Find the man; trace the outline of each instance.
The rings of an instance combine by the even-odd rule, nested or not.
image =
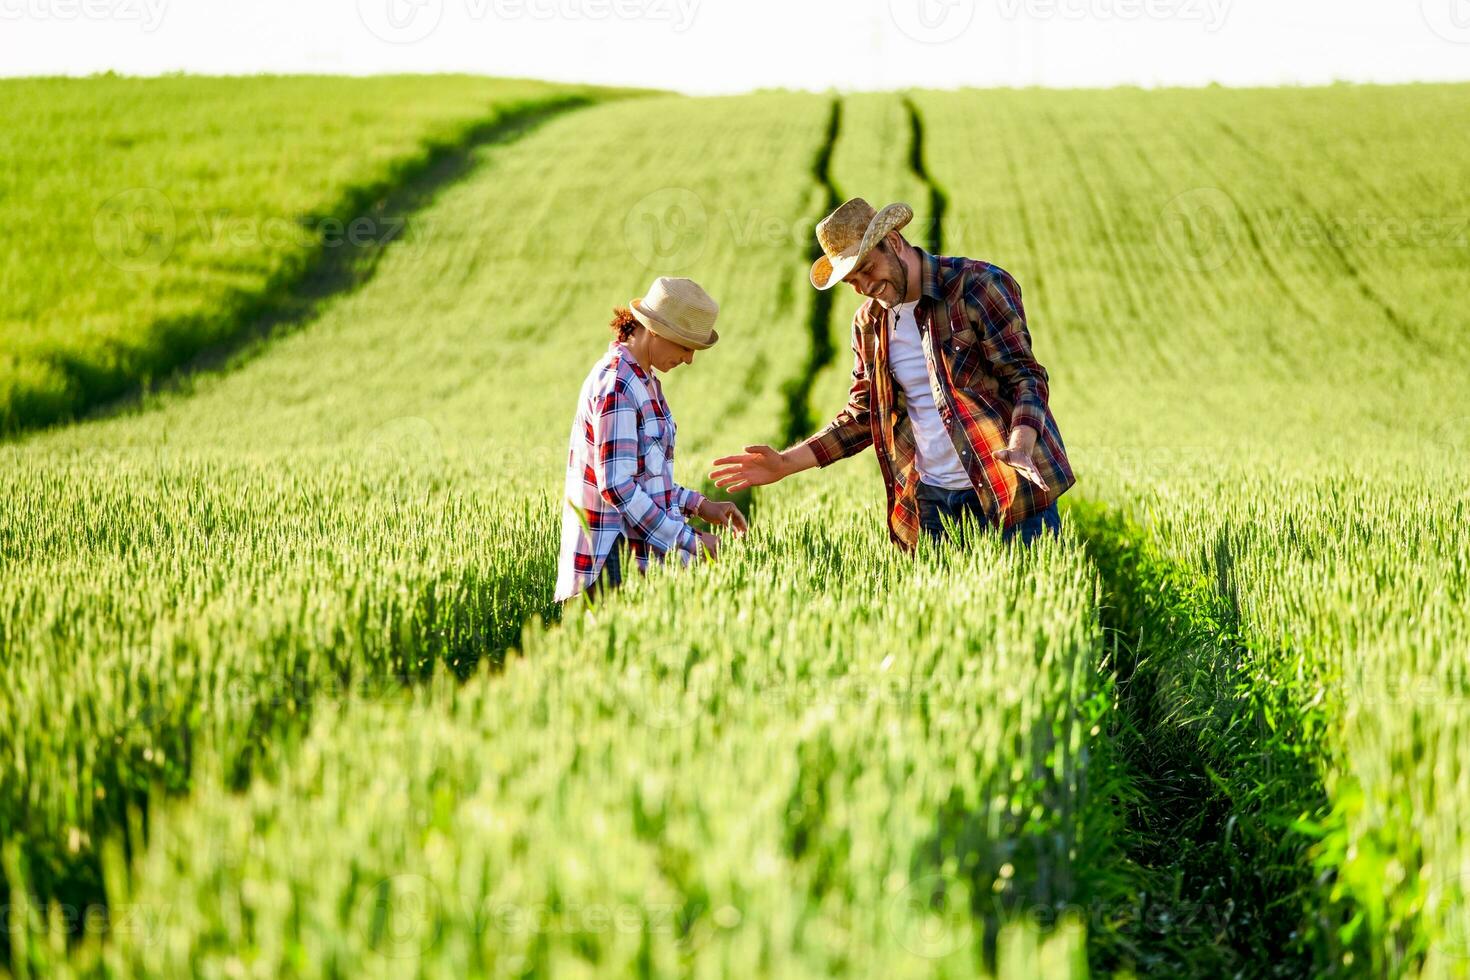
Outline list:
[[[898,202],[876,212],[865,200],[852,198],[818,224],[816,233],[823,252],[810,271],[811,283],[821,291],[845,281],[867,299],[853,320],[853,381],[847,406],[826,428],[782,453],[762,444],[717,460],[710,476],[725,491],[769,484],[815,466],[826,466],[874,445],[887,491],[889,531],[896,546],[913,549],[921,532],[937,540],[944,537],[944,520],[969,516],[1025,543],[1060,529],[1055,500],[1075,482],[1048,400],[1047,372],[1033,357],[1019,287],[1006,271],[978,260],[931,255],[906,241],[900,231],[913,217],[911,208]]]

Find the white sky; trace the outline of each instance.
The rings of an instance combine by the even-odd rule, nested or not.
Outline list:
[[[464,72],[641,85],[701,93],[732,92],[772,86],[824,89],[1030,85],[1049,86],[1263,84],[1470,79],[1470,0],[548,0],[546,0],[0,0],[0,75],[81,74],[110,69],[139,75],[181,70],[199,73],[310,72],[315,73]]]

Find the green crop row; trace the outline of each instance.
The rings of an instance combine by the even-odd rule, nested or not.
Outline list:
[[[27,922],[11,952],[17,967],[59,971],[70,939],[75,970],[125,973],[399,973],[404,945],[422,973],[548,969],[832,972],[971,975],[994,959],[1015,975],[1078,970],[1080,923],[1045,941],[1016,919],[1054,920],[1089,895],[1078,856],[1099,843],[1087,808],[1088,748],[1106,701],[1089,571],[1075,542],[1030,557],[984,548],[914,564],[891,553],[867,499],[839,492],[764,500],[756,532],[711,569],[654,579],[602,610],[579,610],[543,636],[534,626],[501,674],[490,670],[514,623],[546,609],[564,430],[580,378],[605,345],[604,318],[657,273],[696,275],[724,304],[719,345],[667,380],[681,429],[680,466],[693,482],[714,453],[783,431],[783,391],[807,357],[804,254],[826,193],[814,174],[832,115],[828,98],[768,96],[605,106],[553,121],[515,144],[485,149],[472,172],[424,211],[435,234],[420,247],[388,249],[372,280],[238,370],[147,400],[134,415],[50,433],[12,450],[8,492],[31,502],[4,532],[29,597],[14,614],[10,674],[21,778],[4,812],[7,875]],[[112,913],[88,943],[85,916],[66,917],[95,892],[57,889],[59,876],[103,873]],[[134,859],[101,860],[148,789],[175,790],[199,783],[183,800],[152,799]],[[504,926],[503,916],[599,916],[608,910],[638,919],[631,931],[593,922],[562,930]],[[401,680],[438,661],[470,671],[477,653],[483,674],[401,695]],[[96,725],[75,766],[79,728],[49,729],[39,717],[67,697]],[[917,591],[918,605],[873,606],[874,591]],[[937,587],[955,575],[976,580],[973,595]],[[415,896],[433,900],[427,920],[413,919]],[[250,860],[267,838],[268,866]]]
[[[399,238],[422,237],[403,212],[374,210],[386,192],[424,174],[430,163],[496,124],[544,110],[626,94],[621,91],[468,77],[309,78],[17,79],[0,84],[0,189],[7,217],[0,239],[0,436],[69,418],[166,376],[197,355],[239,338],[258,316],[272,312],[312,270]]]
[[[832,99],[794,95],[620,102],[553,120],[516,143],[476,150],[473,169],[422,212],[429,237],[387,249],[373,278],[241,368],[144,401],[133,415],[48,433],[6,450],[0,535],[7,743],[15,748],[0,817],[16,970],[153,975],[525,974],[1070,975],[1094,967],[1181,973],[1460,975],[1466,960],[1464,667],[1466,542],[1463,483],[1466,265],[1453,218],[1470,210],[1448,146],[1464,140],[1461,86],[1274,91],[913,93]],[[668,378],[684,478],[695,483],[713,454],[787,433],[798,411],[822,423],[846,393],[849,290],[819,304],[805,282],[812,223],[834,194],[916,205],[910,239],[998,263],[1017,275],[1080,482],[1063,541],[1023,554],[986,542],[909,561],[884,543],[878,477],[858,461],[761,493],[755,530],[713,566],[651,579],[543,629],[550,575],[565,423],[610,311],[659,273],[695,275],[723,302],[720,344]],[[105,874],[111,920],[77,917]]]
[[[943,229],[948,249],[997,261],[1022,282],[1041,360],[1053,369],[1053,403],[1080,476],[1077,498],[1103,507],[1076,512],[1080,532],[1105,540],[1123,526],[1127,547],[1094,546],[1108,606],[1133,599],[1120,638],[1149,651],[1150,702],[1132,709],[1150,720],[1151,762],[1143,786],[1196,788],[1170,802],[1171,819],[1218,829],[1220,846],[1201,894],[1243,940],[1283,929],[1281,942],[1254,952],[1273,967],[1345,974],[1451,976],[1466,972],[1468,849],[1459,816],[1470,802],[1463,769],[1466,611],[1465,456],[1470,335],[1460,299],[1470,282],[1467,187],[1455,172],[1468,122],[1464,86],[1339,87],[1303,91],[918,93],[931,171],[950,199]],[[1180,853],[1151,833],[1163,869],[1182,874]],[[1279,958],[1287,945],[1303,946],[1301,960]]]
[[[834,487],[780,507],[719,563],[679,577],[656,575],[600,608],[567,615],[557,629],[528,631],[522,655],[461,685],[433,684],[409,698],[357,698],[320,712],[312,729],[242,794],[213,777],[182,805],[156,814],[148,850],[131,876],[117,870],[109,894],[130,919],[106,947],[76,952],[71,967],[120,975],[265,976],[663,975],[978,976],[997,955],[1004,975],[1031,976],[1043,954],[1049,977],[1083,972],[1081,940],[1089,883],[1079,880],[1079,859],[1097,847],[1080,812],[1103,696],[1091,570],[1075,540],[1028,553],[991,542],[911,560],[892,552],[881,529]],[[874,605],[873,594],[908,595],[909,602]],[[1049,940],[1037,928],[1066,925]]]

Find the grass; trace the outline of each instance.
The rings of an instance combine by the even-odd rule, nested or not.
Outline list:
[[[794,975],[976,976],[990,958],[1026,974],[1006,944],[1022,941],[1030,915],[1047,922],[1084,902],[1072,861],[1084,830],[1076,808],[1099,681],[1090,571],[1075,542],[1026,555],[994,543],[913,563],[893,553],[862,510],[821,495],[769,518],[750,545],[683,579],[644,581],[601,610],[566,616],[557,630],[528,632],[523,655],[462,685],[430,685],[399,701],[368,698],[323,708],[310,731],[241,796],[212,777],[182,807],[164,809],[125,903],[130,909],[177,910],[158,933],[123,938],[100,956],[115,974],[386,974],[409,969],[429,975],[725,972]],[[1053,939],[1071,970],[1081,952],[1075,927]],[[968,602],[953,602],[943,584],[961,572],[976,586]],[[874,608],[871,588],[915,595],[916,603]],[[816,534],[809,508],[828,514],[829,531]]]
[[[18,762],[1,785],[0,836],[16,850],[15,872],[38,897],[81,909],[102,898],[99,846],[153,790],[183,791],[202,753],[238,783],[266,748],[299,727],[318,695],[415,676],[431,661],[467,668],[471,657],[496,651],[531,614],[549,614],[560,453],[545,444],[545,417],[561,418],[585,369],[606,349],[609,308],[638,293],[655,274],[637,259],[637,217],[666,197],[666,180],[624,136],[643,112],[629,103],[589,117],[561,116],[514,145],[480,147],[472,174],[436,198],[424,212],[435,248],[389,248],[372,278],[325,307],[310,328],[278,338],[236,372],[197,375],[111,419],[37,435],[4,450],[6,495],[24,504],[5,513],[5,595],[16,599],[6,619],[5,720]],[[749,300],[744,330],[728,327],[721,351],[751,359],[782,338],[771,329],[791,292],[790,244],[747,247],[730,221],[758,181],[784,213],[809,207],[808,162],[818,149],[820,129],[801,130],[830,111],[823,98],[774,96],[717,103],[713,118],[724,128],[725,169],[688,188],[710,215],[703,280],[718,295],[766,296],[767,312]],[[698,380],[706,401],[669,393],[691,435],[680,441],[681,456],[711,446],[721,414],[771,431],[778,427],[780,375],[720,371],[715,361]],[[773,145],[789,157],[794,177],[779,189],[763,173]],[[485,237],[483,216],[498,209],[535,217]],[[617,194],[594,194],[609,160],[626,170]],[[561,209],[548,212],[543,191],[549,179],[565,186]],[[59,700],[79,725],[47,725]],[[507,282],[547,280],[543,291],[510,290]],[[65,506],[49,506],[58,486],[70,487]],[[578,324],[579,330],[544,331],[547,323]]]
[[[1464,972],[1466,850],[1454,826],[1465,806],[1451,747],[1463,742],[1461,641],[1464,619],[1463,442],[1468,325],[1454,305],[1470,274],[1462,231],[1470,205],[1438,143],[1465,113],[1464,86],[1345,87],[1281,91],[913,94],[925,124],[927,170],[948,195],[944,238],[952,251],[979,251],[1017,275],[1026,290],[1040,358],[1053,370],[1053,403],[1081,480],[1077,495],[1106,507],[1102,528],[1133,525],[1133,548],[1169,575],[1155,579],[1231,638],[1227,644],[1151,654],[1182,700],[1171,710],[1153,711],[1150,741],[1211,762],[1209,787],[1189,791],[1202,817],[1223,802],[1234,838],[1274,814],[1261,833],[1273,846],[1219,852],[1203,865],[1246,896],[1275,875],[1273,916],[1300,927],[1295,958],[1273,957],[1272,966],[1307,973],[1447,976]],[[1100,565],[1114,595],[1129,580]],[[1201,775],[1182,766],[1176,790]],[[1139,627],[1139,606],[1122,618]]]
[[[197,374],[112,418],[35,435],[1,451],[0,486],[17,505],[0,516],[4,713],[16,760],[0,785],[0,845],[12,907],[29,913],[10,950],[15,972],[138,975],[542,974],[1081,975],[1085,973],[1453,976],[1464,972],[1470,854],[1462,837],[1467,545],[1462,494],[1466,322],[1455,304],[1469,274],[1452,223],[1470,207],[1442,141],[1463,141],[1463,86],[1253,91],[911,93],[833,98],[787,94],[599,105],[471,152],[472,166],[423,206],[427,240],[384,249],[373,270],[231,372]],[[604,606],[556,616],[548,601],[563,420],[610,309],[659,273],[695,275],[723,304],[720,345],[668,379],[684,478],[695,483],[711,456],[831,417],[846,393],[848,292],[821,307],[806,284],[810,229],[834,195],[916,204],[912,238],[999,263],[1018,277],[1078,476],[1062,541],[1022,554],[988,541],[905,560],[886,547],[876,466],[859,460],[760,493],[757,528],[715,565],[638,582]],[[75,912],[103,895],[114,915],[89,932]],[[1422,234],[1383,239],[1390,221],[1438,223]],[[524,216],[486,233],[488,213]]]
[[[413,234],[404,213],[370,213],[372,202],[490,125],[539,108],[626,94],[619,91],[467,77],[308,78],[12,79],[0,86],[0,194],[7,200],[7,221],[0,238],[0,435],[64,420],[163,378],[196,355],[234,338],[325,258]]]

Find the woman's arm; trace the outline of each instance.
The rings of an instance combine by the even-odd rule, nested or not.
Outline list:
[[[676,549],[694,557],[698,556],[701,544],[700,536],[682,520],[660,507],[636,481],[639,439],[637,409],[623,384],[615,382],[611,388],[599,397],[593,424],[596,455],[593,467],[597,489],[605,501],[617,508],[628,527],[662,554]]]

